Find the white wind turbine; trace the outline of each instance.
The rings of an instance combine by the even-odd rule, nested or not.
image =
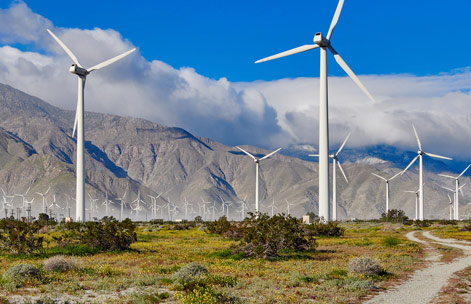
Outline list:
[[[385,182],[386,186],[386,214],[389,210],[389,182],[401,174],[401,172],[398,172],[398,173],[391,177],[392,178],[387,179],[381,176],[374,173],[370,173],[373,175],[381,179]]]
[[[453,176],[442,174],[437,174],[440,176],[455,179],[455,186],[456,192],[454,200],[454,219],[457,220],[459,219],[459,197],[458,193],[459,185],[459,179],[471,166],[471,164],[465,169],[457,176]],[[462,196],[463,194],[461,190]]]
[[[49,208],[54,215],[55,213],[55,209],[57,212],[57,209],[61,209],[60,205],[57,204],[56,200],[56,196],[54,193],[53,197],[53,201],[51,205],[50,204]]]
[[[127,189],[124,193],[124,195],[122,197],[116,198],[121,202],[120,207],[120,221],[124,220],[123,219],[124,213],[124,206],[127,205],[128,205],[125,201],[124,199],[127,193]]]
[[[450,188],[446,187],[441,187],[451,192],[453,192],[454,198],[453,202],[454,216],[454,220],[459,220],[459,213],[456,212],[458,196],[460,191],[463,197],[464,196],[463,193],[462,189],[466,184],[466,183],[462,185],[459,188],[454,190]]]
[[[330,154],[328,158],[332,158],[333,164],[332,169],[333,167],[332,177],[333,181],[332,196],[332,220],[335,221],[337,220],[337,205],[336,184],[336,165],[338,166],[346,182],[348,183],[348,180],[346,175],[344,171],[338,158],[338,156],[342,150],[349,138],[351,134],[352,133],[349,133],[342,144],[338,150],[335,154]],[[320,157],[319,156],[319,154],[312,154],[308,156]]]
[[[418,218],[418,211],[419,207],[418,206],[419,198],[420,188],[416,191],[405,191],[403,192],[410,193],[414,193],[416,198],[415,201],[415,220],[419,219]]]
[[[450,222],[453,218],[453,203],[451,198],[448,193],[447,195],[449,199],[449,209],[450,213],[449,218]]]
[[[25,209],[26,207],[26,196],[28,193],[30,189],[30,186],[24,194],[16,194],[14,195],[22,198],[22,207],[20,208]]]
[[[3,195],[2,206],[2,210],[0,210],[5,212],[5,218],[7,218],[8,207],[13,207],[12,202],[15,196],[7,195],[3,188],[1,188]],[[10,199],[9,201],[7,200]]]
[[[135,204],[134,205],[132,209],[132,211],[136,211],[135,212],[136,219],[138,216],[138,212],[142,210],[143,210],[141,203],[145,205],[145,203],[141,198],[140,193],[140,189],[138,189],[138,195],[136,199],[135,200],[131,202],[131,205]]]
[[[275,205],[274,199],[273,198],[272,204],[269,206],[267,207],[271,208],[271,217],[275,216],[274,215],[274,211],[275,209],[278,210],[278,209]]]
[[[105,195],[105,201],[101,204],[105,206],[105,215],[108,216],[109,214],[109,207],[112,203],[112,201],[108,200],[108,195],[106,190]]]
[[[425,153],[422,149],[420,140],[414,125],[412,125],[418,145],[419,151],[418,149],[418,154],[401,173],[401,175],[405,173],[414,162],[419,158],[419,220],[424,221],[424,190],[423,185],[424,187],[423,174],[423,155],[426,155],[435,158],[450,160],[452,160],[452,158],[442,156],[426,152]]]
[[[340,0],[338,4],[328,32],[326,38],[320,32],[316,33],[313,40],[314,44],[304,45],[266,58],[256,61],[256,63],[262,62],[283,57],[302,52],[308,51],[313,49],[320,48],[320,100],[319,123],[319,216],[326,221],[330,220],[329,179],[329,140],[328,117],[327,60],[327,49],[329,49],[334,56],[334,58],[341,67],[369,98],[374,101],[373,97],[363,85],[357,77],[331,45],[331,36],[339,18],[343,6],[344,0]]]
[[[257,217],[260,211],[259,200],[259,165],[260,161],[261,161],[268,158],[276,153],[282,149],[280,148],[260,158],[258,158],[241,148],[237,146],[236,148],[237,148],[244,153],[249,156],[253,159],[256,165],[256,169],[255,188],[255,214]]]
[[[98,200],[97,198],[93,198],[89,192],[88,195],[91,201],[90,208],[90,220],[91,222],[95,215],[96,217],[97,206],[96,208],[96,203]]]
[[[46,192],[42,193],[38,192],[35,193],[37,194],[41,196],[42,196],[42,201],[43,213],[47,213],[47,202],[45,198],[45,197],[49,191],[50,189],[50,187],[49,187]]]
[[[287,204],[286,211],[287,211],[287,215],[290,215],[290,207],[293,206],[293,207],[296,206],[301,205],[299,202],[298,204],[290,203],[286,198],[285,200]]]
[[[85,221],[85,183],[84,147],[84,89],[87,75],[94,71],[105,67],[123,58],[136,50],[135,48],[115,57],[114,57],[87,69],[83,68],[74,54],[59,38],[48,29],[47,30],[48,32],[64,50],[74,63],[69,70],[72,73],[78,75],[78,96],[76,113],[72,136],[74,136],[76,129],[77,131],[77,152],[76,175],[76,221]]]

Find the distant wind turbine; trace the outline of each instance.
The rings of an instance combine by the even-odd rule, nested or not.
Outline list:
[[[415,201],[415,220],[419,219],[418,218],[418,204],[419,198],[420,188],[416,191],[405,191],[403,192],[410,193],[414,193],[416,198]]]
[[[381,176],[374,173],[370,173],[373,175],[381,179],[385,182],[386,186],[386,214],[389,210],[389,182],[401,174],[401,172],[398,172],[398,173],[391,177],[392,178],[387,179]]]
[[[454,218],[455,220],[459,220],[459,212],[457,215],[456,209],[455,209],[457,205],[458,196],[460,191],[463,196],[463,192],[462,189],[466,184],[466,183],[462,185],[456,190],[451,189],[447,187],[442,187],[442,188],[447,190],[453,192],[454,198]]]
[[[405,173],[416,160],[419,159],[419,220],[424,221],[424,190],[423,185],[424,187],[423,174],[423,155],[426,155],[435,158],[450,160],[452,160],[452,158],[442,156],[430,153],[423,151],[420,140],[414,125],[412,125],[418,145],[419,151],[418,149],[418,154],[401,173],[401,175]]]
[[[259,165],[260,161],[261,161],[268,158],[276,153],[282,149],[280,148],[260,158],[258,158],[241,148],[237,146],[236,148],[237,148],[244,153],[249,156],[253,159],[256,165],[255,195],[255,213],[257,217],[259,214],[260,209],[259,202]]]
[[[339,18],[343,6],[344,0],[340,0],[338,4],[328,32],[326,38],[320,32],[316,33],[313,40],[314,44],[304,45],[266,58],[256,61],[257,63],[279,58],[298,53],[308,51],[313,49],[320,48],[320,100],[319,123],[319,212],[319,216],[326,221],[330,221],[329,178],[329,140],[328,117],[327,60],[327,48],[333,54],[336,61],[341,67],[369,98],[374,101],[374,99],[357,77],[331,45],[331,36]]]
[[[457,176],[453,176],[442,174],[437,174],[440,176],[446,177],[448,178],[455,179],[455,186],[456,192],[454,202],[454,218],[455,220],[459,220],[459,197],[458,193],[459,185],[459,179],[471,166],[471,164],[465,169]],[[461,192],[463,196],[462,189],[461,191]]]
[[[338,156],[343,149],[351,134],[352,133],[349,133],[342,144],[338,150],[335,154],[330,154],[329,157],[332,158],[333,162],[333,167],[332,165],[333,170],[332,177],[333,181],[332,198],[332,220],[335,221],[337,220],[337,205],[336,184],[336,163],[344,177],[346,182],[348,183],[348,180],[346,175],[344,171],[338,158]],[[308,156],[320,157],[319,156],[319,154],[312,154]]]
[[[41,196],[42,196],[42,201],[43,213],[46,213],[47,215],[47,202],[45,198],[45,197],[49,191],[50,190],[50,186],[46,191],[47,192],[42,193],[38,192],[35,193],[37,194]]]
[[[78,96],[76,113],[72,137],[74,136],[76,129],[77,131],[77,152],[76,175],[76,221],[85,221],[85,177],[84,170],[85,172],[84,157],[84,89],[87,75],[94,71],[105,67],[121,59],[135,51],[135,48],[115,57],[111,58],[88,69],[83,68],[74,54],[59,38],[48,29],[47,30],[48,32],[63,49],[72,60],[74,63],[69,70],[72,73],[78,75]]]

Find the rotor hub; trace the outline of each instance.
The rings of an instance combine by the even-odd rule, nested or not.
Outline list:
[[[323,33],[317,32],[319,33],[316,33],[313,39],[313,42],[321,47],[328,47],[330,45],[330,41],[325,37],[321,34]]]
[[[75,64],[74,64],[70,67],[69,72],[70,72],[79,76],[80,77],[85,77],[90,73],[87,70]]]

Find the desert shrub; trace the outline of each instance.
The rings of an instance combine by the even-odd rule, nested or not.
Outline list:
[[[380,275],[384,273],[384,269],[375,261],[367,257],[358,257],[351,259],[348,264],[348,268],[349,272],[354,274],[375,275]]]
[[[386,213],[382,213],[381,218],[382,221],[398,223],[403,223],[407,221],[409,219],[408,218],[403,210],[395,209],[391,209]]]
[[[209,271],[203,266],[195,262],[193,262],[179,269],[172,277],[176,282],[183,283],[209,276]]]
[[[337,289],[341,288],[345,290],[353,292],[358,291],[365,291],[371,289],[375,287],[373,282],[370,278],[365,280],[357,278],[351,277],[346,277],[348,278],[336,279],[328,280],[326,283],[327,286],[333,287]]]
[[[218,219],[212,222],[208,222],[206,225],[207,231],[214,234],[224,235],[229,231],[231,230],[231,223],[228,221],[226,216],[223,216]]]
[[[279,256],[280,251],[303,251],[314,250],[316,247],[316,241],[311,233],[305,229],[306,227],[299,219],[281,214],[270,217],[266,214],[262,214],[258,216],[249,213],[250,217],[246,218],[242,227],[243,235],[241,243],[237,249],[248,256],[252,256],[266,258],[273,258]]]
[[[170,294],[166,292],[160,294],[156,292],[154,293],[149,293],[135,292],[130,297],[132,301],[131,303],[136,304],[161,303],[164,299],[170,298]]]
[[[398,238],[391,236],[389,236],[383,239],[383,244],[388,247],[392,247],[400,244],[402,241]]]
[[[44,238],[38,235],[38,232],[41,226],[37,221],[30,223],[10,218],[0,220],[0,249],[10,253],[19,254],[25,253],[28,254],[42,250],[43,246]]]
[[[321,222],[315,222],[311,224],[306,226],[306,229],[309,234],[313,236],[338,237],[343,236],[345,232],[345,228],[341,227],[337,222],[329,222],[325,223]]]
[[[40,269],[35,266],[31,264],[18,264],[8,268],[4,274],[3,273],[2,279],[9,284],[13,284],[13,288],[22,286],[25,283],[32,280],[40,278],[41,274]]]
[[[60,272],[64,272],[77,268],[75,261],[70,258],[67,258],[61,255],[51,257],[43,262],[45,270],[50,271]]]
[[[194,218],[194,222],[197,223],[203,223],[204,222],[202,217],[201,216],[197,216]]]
[[[112,250],[128,250],[131,244],[137,241],[136,226],[130,219],[126,219],[120,222],[112,217],[105,217],[98,221],[93,221],[82,223],[66,223],[62,224],[61,229],[64,234],[55,241],[64,246],[77,244],[81,244],[89,247],[93,249]]]
[[[413,221],[413,226],[420,228],[423,228],[428,227],[432,224],[431,223],[430,221],[424,221],[417,220]]]
[[[471,231],[471,224],[467,224],[463,226],[459,231],[464,231],[462,232],[467,231]]]
[[[203,303],[214,304],[226,303],[227,304],[237,304],[242,302],[239,298],[227,295],[226,293],[217,291],[211,286],[198,286],[186,294],[179,292],[175,294],[175,298],[177,299],[178,303],[185,304]]]

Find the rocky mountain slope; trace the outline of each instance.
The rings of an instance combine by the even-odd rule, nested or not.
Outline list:
[[[141,119],[87,112],[85,116],[86,160],[86,186],[91,198],[97,198],[96,208],[90,208],[90,199],[87,203],[87,214],[100,217],[105,211],[103,203],[106,192],[113,202],[111,214],[119,216],[119,198],[125,195],[124,200],[129,204],[140,195],[145,202],[144,209],[151,209],[151,196],[161,195],[157,201],[157,217],[184,218],[201,214],[208,218],[222,214],[223,201],[229,208],[230,217],[236,219],[241,217],[241,201],[245,199],[249,207],[253,212],[255,179],[255,166],[252,160],[236,149],[208,139],[195,136],[180,128],[168,127]],[[27,199],[35,198],[33,205],[33,214],[42,208],[42,198],[35,192],[43,192],[52,187],[46,197],[49,205],[55,196],[60,207],[72,206],[70,215],[74,216],[73,200],[75,188],[75,140],[71,135],[74,113],[53,106],[39,99],[5,85],[0,85],[0,183],[7,194],[24,193],[29,188]],[[260,181],[261,211],[271,213],[273,204],[274,212],[286,212],[287,201],[291,203],[290,212],[297,217],[310,211],[317,213],[317,162],[303,160],[302,155],[292,149],[285,149],[297,157],[278,154],[261,162]],[[374,172],[387,176],[399,171],[397,161],[382,160],[380,152],[366,157],[347,160],[344,167],[349,179],[349,185],[338,175],[339,218],[376,218],[384,208],[384,183],[370,173]],[[444,218],[448,216],[448,199],[441,185],[452,186],[452,182],[436,176],[436,171],[447,171],[446,167],[434,163],[432,172],[427,172],[425,216]],[[411,218],[414,214],[415,197],[402,191],[417,189],[417,174],[412,170],[403,176],[391,182],[391,208],[404,209]],[[461,202],[461,214],[466,215],[470,210],[467,205],[470,197],[466,196]],[[245,146],[250,152],[261,155],[270,152],[260,148]],[[15,208],[23,204],[18,196],[13,202]],[[134,218],[145,218],[146,212],[140,211]],[[57,209],[57,213],[68,214],[68,209]],[[126,205],[125,216],[130,216],[130,208]],[[395,155],[406,160],[408,156]]]

